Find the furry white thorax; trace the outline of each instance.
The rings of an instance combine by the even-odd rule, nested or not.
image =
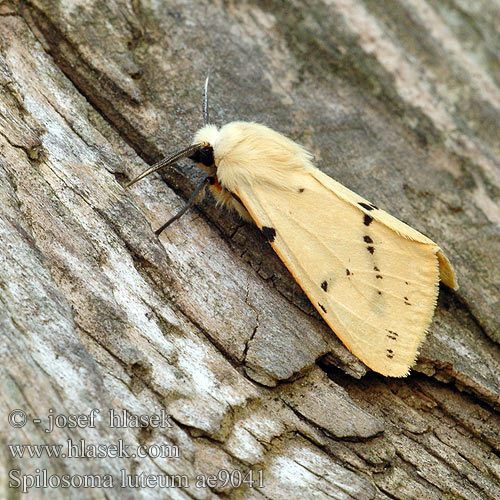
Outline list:
[[[203,127],[196,132],[193,142],[193,144],[207,144],[213,146],[219,133],[217,126],[212,124],[208,124]]]
[[[251,122],[232,122],[219,129],[214,125],[206,125],[195,134],[193,144],[202,143],[212,146],[214,151],[214,159],[217,170],[217,177],[223,187],[237,193],[237,188],[243,184],[251,185],[257,182],[270,182],[285,189],[291,188],[290,177],[293,171],[314,169],[311,161],[312,155],[299,145],[286,137],[263,125]]]

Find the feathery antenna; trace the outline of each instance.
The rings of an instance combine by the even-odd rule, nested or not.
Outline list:
[[[148,175],[154,172],[170,165],[183,158],[188,157],[203,147],[203,144],[194,144],[165,158],[154,164],[148,169],[127,184],[126,185],[127,188],[131,186]]]
[[[208,125],[210,122],[209,116],[208,97],[208,86],[210,75],[210,69],[209,71],[204,84],[203,95],[203,113],[205,125]]]

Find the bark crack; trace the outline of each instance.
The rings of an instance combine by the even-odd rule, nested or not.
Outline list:
[[[260,325],[259,316],[259,312],[255,306],[248,300],[249,296],[249,290],[250,292],[249,286],[250,282],[248,277],[247,282],[245,299],[245,303],[254,311],[255,315],[255,325],[251,334],[247,341],[246,340],[242,358],[242,364],[245,364],[248,351],[250,344],[254,338]]]

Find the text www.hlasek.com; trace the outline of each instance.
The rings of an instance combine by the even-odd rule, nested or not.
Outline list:
[[[144,458],[148,457],[155,458],[179,458],[179,453],[178,446],[165,444],[156,444],[131,446],[124,443],[120,438],[116,444],[96,444],[86,443],[84,439],[75,442],[71,439],[68,439],[65,444],[14,444],[8,445],[11,456],[15,458],[32,458],[46,456],[49,458]]]

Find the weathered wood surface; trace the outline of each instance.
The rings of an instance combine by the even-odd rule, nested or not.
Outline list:
[[[0,2],[0,257],[1,455],[0,498],[19,498],[19,491],[9,488],[8,470],[31,474],[38,468],[53,474],[112,474],[118,485],[120,468],[135,474],[187,474],[191,487],[163,489],[31,489],[28,498],[319,499],[500,499],[500,354],[498,344],[500,122],[499,3],[483,0],[377,2],[368,0],[211,2],[132,0],[16,0]],[[217,209],[209,198],[157,240],[152,231],[180,207],[202,175],[185,162],[163,176],[150,177],[128,191],[122,185],[148,164],[189,141],[201,123],[200,88],[209,67],[212,71],[211,92],[212,115],[218,125],[238,118],[265,123],[311,149],[321,169],[440,243],[456,267],[461,287],[457,294],[442,288],[435,318],[415,369],[407,379],[386,379],[367,371],[331,334],[256,229]],[[154,414],[163,409],[172,417],[172,429],[112,429],[100,418],[95,428],[57,429],[50,433],[30,421],[22,428],[9,427],[6,416],[17,407],[32,418],[50,413],[83,414],[93,409],[125,409],[132,414]],[[179,447],[179,458],[13,458],[6,444],[64,443],[69,438],[93,443],[168,444]],[[195,476],[224,470],[263,471],[264,487],[196,488]]]

